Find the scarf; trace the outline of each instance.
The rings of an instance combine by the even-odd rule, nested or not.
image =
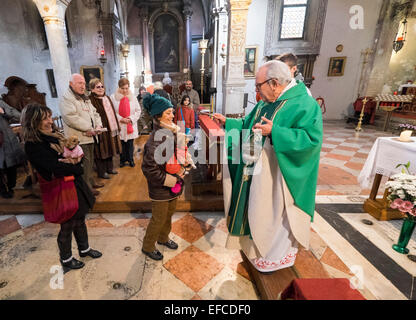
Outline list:
[[[64,150],[65,140],[65,136],[59,132],[55,131],[56,132],[46,132],[42,130],[39,131],[43,134],[43,135],[47,137],[46,142],[47,140],[50,144],[50,147],[57,152],[59,153],[57,154],[63,154]],[[57,142],[57,143],[52,141],[55,141],[56,138]],[[49,137],[53,138],[55,139],[50,139]]]
[[[116,136],[118,133],[117,119],[116,118],[111,104],[107,96],[102,96],[104,97],[99,97],[97,98],[102,99],[104,110],[106,114],[108,121],[112,137]]]
[[[74,95],[77,100],[83,100],[84,102],[90,99],[89,98],[87,95],[83,94],[81,95],[75,92],[72,88],[72,87],[69,86],[69,87],[71,91]]]
[[[127,95],[120,100],[119,109],[119,114],[124,118],[126,118],[130,116],[130,103]],[[130,134],[134,132],[132,123],[128,123],[130,124],[127,124],[127,133]]]

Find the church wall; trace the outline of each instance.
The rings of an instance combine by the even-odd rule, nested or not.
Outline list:
[[[393,52],[390,63],[389,67],[390,75],[386,83],[391,87],[391,92],[397,91],[399,86],[405,83],[409,80],[416,81],[416,43],[414,39],[416,39],[416,18],[408,18],[408,27],[407,40],[404,45],[402,49],[397,53]]]
[[[364,29],[354,30],[350,28],[350,20],[353,15],[349,13],[351,7],[358,2],[353,0],[329,0],[325,17],[323,36],[320,53],[315,63],[313,75],[315,78],[311,90],[314,97],[322,96],[325,100],[327,111],[323,118],[328,119],[342,119],[348,114],[352,114],[352,104],[357,97],[362,61],[361,51],[372,47],[377,21],[383,0],[359,1],[364,10]],[[257,69],[264,63],[264,50],[268,0],[254,0],[249,7],[248,14],[246,42],[246,46],[258,46]],[[343,77],[328,77],[329,62],[331,57],[348,57]],[[249,94],[249,101],[246,111],[247,115],[255,106],[249,102],[255,102],[255,79],[246,78],[246,85],[245,92]],[[336,52],[336,48],[340,43],[345,47],[341,53]]]
[[[22,78],[28,82],[37,84],[37,91],[46,93],[46,102],[56,115],[58,104],[58,98],[51,98],[46,69],[52,69],[51,60],[49,54],[49,50],[43,50],[42,42],[41,33],[36,30],[29,30],[29,26],[25,26],[25,19],[28,14],[24,9],[26,5],[29,10],[37,10],[33,2],[29,0],[3,0],[1,4],[0,17],[0,94],[7,93],[7,89],[4,85],[5,80],[10,76],[17,76]]]
[[[80,66],[101,66],[104,70],[104,83],[106,87],[106,93],[111,94],[115,92],[119,78],[120,67],[118,61],[119,47],[114,47],[115,53],[110,50],[114,43],[107,43],[114,38],[114,34],[109,37],[104,37],[105,48],[107,61],[103,66],[99,60],[99,49],[97,46],[97,33],[98,29],[97,12],[96,8],[90,9],[86,8],[80,0],[76,0],[71,2],[67,9],[67,14],[72,14],[73,18],[77,21],[70,26],[70,31],[76,34],[75,39],[79,44],[69,48],[71,67],[72,73],[80,73]],[[103,33],[108,32],[108,28],[103,27]]]
[[[312,94],[315,98],[319,96],[324,97],[327,111],[323,119],[342,119],[353,112],[352,104],[357,97],[363,59],[361,52],[366,49],[372,47],[375,33],[376,26],[382,4],[382,0],[363,1],[359,1],[364,10],[364,29],[353,30],[350,26],[350,20],[353,15],[349,13],[351,7],[358,2],[354,0],[329,0],[328,4],[325,24],[320,54],[316,60],[313,75],[315,79],[311,87]],[[328,72],[329,62],[331,57],[343,57],[347,57],[344,76],[336,77],[328,77]],[[342,52],[338,53],[335,48],[341,43],[344,47]]]
[[[264,46],[267,14],[268,0],[253,0],[249,7],[247,21],[246,46],[258,46],[257,61],[257,70],[264,62]],[[254,78],[245,78],[246,82],[245,93],[248,93],[248,103],[245,112],[247,114],[253,109],[256,103],[255,80]]]
[[[28,82],[37,84],[38,91],[46,93],[46,103],[53,111],[54,115],[59,114],[59,98],[52,98],[46,72],[46,69],[52,69],[52,65],[49,50],[44,48],[41,31],[42,24],[36,20],[38,12],[32,0],[3,0],[0,12],[0,54],[2,58],[0,62],[0,94],[9,91],[3,86],[7,77],[14,75],[22,78]],[[96,9],[89,9],[84,6],[81,0],[73,0],[67,10],[68,24],[72,46],[68,49],[72,73],[79,73],[82,65],[92,66],[101,64],[98,58],[97,43],[96,36],[98,28],[96,14]],[[110,52],[112,43],[105,43],[106,49],[107,62],[104,66],[104,81],[107,87],[107,93],[114,93],[119,77],[119,68],[116,62],[118,58],[118,52],[114,53]]]

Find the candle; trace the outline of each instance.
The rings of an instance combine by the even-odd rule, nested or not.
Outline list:
[[[402,141],[406,142],[412,140],[410,139],[412,132],[411,130],[405,130],[407,131],[403,131],[400,135],[399,140]]]
[[[204,38],[204,26],[203,28],[203,40]]]

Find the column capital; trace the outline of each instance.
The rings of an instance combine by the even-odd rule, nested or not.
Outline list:
[[[229,0],[230,9],[233,10],[247,10],[252,1],[253,0]]]
[[[33,0],[33,1],[37,7],[39,12],[45,23],[57,21],[56,22],[64,21],[65,17],[65,12],[67,7],[72,0]]]
[[[143,22],[147,23],[146,22],[149,20],[149,13],[148,6],[144,5],[141,5],[140,8],[139,14],[139,18],[143,20]]]
[[[193,14],[192,8],[192,4],[190,0],[184,0],[183,3],[184,3],[184,7],[182,13],[184,14],[185,18],[186,19],[190,19]]]

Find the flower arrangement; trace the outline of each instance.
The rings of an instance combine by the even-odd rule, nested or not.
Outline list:
[[[403,131],[407,130],[416,131],[416,125],[415,125],[404,123],[400,124],[399,123],[398,129],[399,131]]]
[[[390,195],[387,197],[391,202],[390,207],[398,210],[406,214],[408,219],[416,221],[416,175],[411,175],[408,170],[410,166],[410,161],[406,164],[400,164],[395,168],[402,166],[407,169],[407,174],[404,168],[400,174],[396,174],[391,177],[392,181],[388,181],[385,186],[389,188]]]

